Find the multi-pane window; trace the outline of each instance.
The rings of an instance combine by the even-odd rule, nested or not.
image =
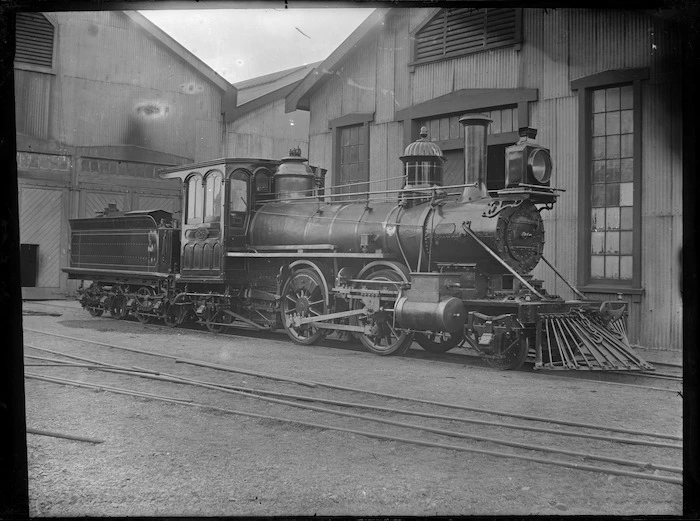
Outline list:
[[[434,17],[419,27],[415,35],[414,62],[432,61],[519,43],[521,39],[521,31],[520,10],[511,8],[465,8],[442,10]]]
[[[368,144],[366,141],[366,132],[363,131],[363,125],[353,125],[339,128],[340,147],[339,152],[340,161],[339,165],[340,169],[336,185],[340,187],[340,191],[345,193],[366,191],[368,187],[368,167],[367,163],[368,153]]]
[[[632,85],[626,85],[591,90],[591,105],[590,192],[591,219],[590,224],[590,279],[595,280],[610,280],[631,281],[633,277],[634,197],[634,93]]]

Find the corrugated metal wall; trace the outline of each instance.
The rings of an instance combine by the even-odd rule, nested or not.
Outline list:
[[[578,252],[579,134],[579,104],[570,84],[572,80],[609,70],[650,67],[650,78],[643,87],[642,228],[642,285],[645,291],[638,303],[625,296],[631,305],[631,340],[648,347],[675,350],[682,349],[682,305],[679,288],[679,250],[682,244],[682,164],[681,137],[682,110],[677,83],[679,43],[673,30],[662,20],[644,13],[627,10],[557,9],[524,9],[523,14],[523,46],[497,49],[440,62],[410,67],[410,32],[423,20],[430,9],[393,10],[379,35],[371,38],[352,53],[345,67],[311,94],[310,154],[318,164],[330,168],[332,158],[328,121],[348,113],[375,111],[375,121],[371,126],[371,181],[400,174],[403,133],[401,123],[388,123],[397,110],[464,88],[537,88],[540,100],[529,105],[531,125],[539,129],[538,141],[552,150],[557,187],[565,188],[554,211],[544,212],[547,242],[544,255],[571,281],[576,283]],[[548,270],[538,266],[535,275],[544,278],[549,291],[570,299],[574,293]],[[347,85],[362,84],[366,99],[356,99]],[[366,83],[372,76],[370,67],[376,67],[375,84]],[[594,296],[616,299],[617,294]]]
[[[469,88],[518,88],[519,53],[513,48],[502,48],[483,52],[470,56],[454,59],[454,90]],[[417,66],[416,73],[419,70]]]
[[[52,76],[48,74],[43,74],[15,69],[15,102],[16,128],[17,132],[43,139],[49,138],[49,112]]]
[[[59,22],[55,87],[51,94],[50,127],[48,136],[33,130],[27,133],[36,137],[46,137],[74,146],[130,144],[201,160],[221,155],[222,118],[221,117],[221,90],[180,58],[176,56],[121,13],[82,13],[71,12],[53,14]],[[42,75],[34,74],[35,93],[23,104],[39,113],[47,103],[48,95]],[[38,114],[23,109],[27,115],[25,125],[37,125]],[[204,137],[208,142],[203,146],[200,137]]]
[[[533,117],[530,124],[539,129],[537,139],[539,143],[550,149],[555,167],[555,186],[564,190],[560,195],[553,210],[541,212],[545,223],[545,256],[570,282],[575,282],[578,248],[577,232],[578,228],[578,133],[570,130],[578,126],[578,103],[574,97],[535,102],[531,106]],[[542,262],[534,271],[535,276],[544,280],[549,292],[567,298],[575,298],[574,293]]]
[[[376,84],[376,65],[378,41],[376,37],[372,37],[355,51],[352,56],[342,67],[340,74],[343,84],[341,104],[342,114],[375,112]]]
[[[18,160],[21,240],[25,243],[39,243],[39,276],[36,287],[23,289],[23,298],[55,298],[75,291],[76,284],[69,283],[59,269],[67,262],[69,217],[93,216],[112,202],[122,210],[159,207],[177,213],[180,209],[179,188],[154,177],[154,169],[185,160],[210,159],[221,155],[223,132],[221,110],[222,91],[192,64],[185,62],[121,12],[63,12],[50,15],[57,24],[55,47],[54,74],[15,69],[15,88],[17,95]]]
[[[231,157],[261,157],[275,159],[279,159],[288,155],[290,149],[298,147],[302,149],[302,154],[305,158],[309,152],[309,113],[305,111],[296,111],[285,114],[285,99],[280,99],[251,111],[236,118],[234,122],[227,125],[224,155]]]

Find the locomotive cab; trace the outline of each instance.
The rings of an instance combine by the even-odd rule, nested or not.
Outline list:
[[[181,237],[181,280],[203,283],[223,284],[225,277],[224,257],[227,250],[245,250],[251,211],[259,199],[272,198],[272,173],[280,161],[252,159],[222,159],[166,169],[158,173],[161,178],[181,178],[184,204]]]

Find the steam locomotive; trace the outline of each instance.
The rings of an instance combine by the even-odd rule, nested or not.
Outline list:
[[[263,331],[283,328],[295,343],[311,345],[331,333],[355,336],[367,351],[381,355],[403,354],[415,340],[424,350],[440,354],[458,346],[468,347],[499,369],[517,369],[531,352],[537,369],[640,370],[653,369],[630,348],[625,331],[626,303],[586,300],[566,300],[548,293],[530,273],[541,260],[558,272],[543,256],[544,229],[541,211],[553,208],[560,191],[551,187],[552,163],[549,150],[536,144],[534,129],[520,128],[520,140],[505,150],[505,187],[490,194],[486,187],[487,130],[490,120],[481,114],[463,115],[465,183],[443,187],[442,176],[444,157],[439,147],[427,138],[427,129],[401,155],[405,185],[402,189],[361,192],[330,193],[299,152],[281,160],[230,158],[169,168],[159,172],[160,178],[183,180],[183,222],[179,224],[163,210],[120,212],[110,207],[99,217],[71,220],[70,278],[83,280],[79,289],[81,305],[95,317],[107,311],[116,319],[132,315],[145,324],[157,319],[172,327],[196,321],[216,333],[227,327],[241,327]]]

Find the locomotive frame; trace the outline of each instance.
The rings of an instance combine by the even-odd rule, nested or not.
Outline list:
[[[95,317],[107,310],[117,319],[130,313],[143,323],[159,318],[172,327],[196,320],[215,333],[232,326],[262,330],[283,329],[296,344],[313,344],[331,332],[348,333],[358,339],[366,350],[380,355],[403,354],[415,339],[424,350],[440,354],[463,344],[473,349],[493,366],[504,370],[519,368],[529,354],[534,354],[536,369],[645,370],[653,368],[631,350],[625,332],[625,303],[589,301],[579,293],[580,300],[566,300],[548,293],[530,273],[540,259],[561,275],[543,256],[544,232],[540,211],[553,208],[559,192],[550,186],[552,167],[549,151],[534,142],[534,129],[521,129],[521,141],[506,150],[506,187],[490,195],[485,189],[486,130],[489,120],[481,115],[468,115],[459,120],[465,127],[465,184],[441,186],[442,153],[425,135],[407,148],[403,157],[406,186],[399,190],[328,194],[304,159],[295,154],[282,160],[229,158],[170,168],[159,172],[160,177],[182,180],[184,211],[180,227],[160,210],[120,213],[108,209],[102,217],[71,220],[71,266],[65,269],[69,277],[91,282],[80,287],[81,304]]]

